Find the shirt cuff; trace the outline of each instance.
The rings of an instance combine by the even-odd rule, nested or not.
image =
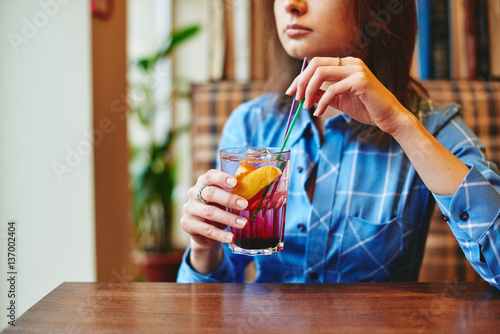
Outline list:
[[[218,268],[213,272],[207,275],[203,275],[194,270],[191,266],[189,259],[191,249],[189,245],[184,254],[177,278],[177,283],[209,283],[234,282],[234,268],[232,263],[225,251],[223,257],[223,258]]]
[[[443,213],[443,217],[448,223],[455,237],[465,239],[471,239],[478,241],[487,230],[493,225],[500,213],[500,195],[487,179],[473,165],[467,164],[470,169],[469,172],[456,192],[453,196],[434,195],[437,203]]]

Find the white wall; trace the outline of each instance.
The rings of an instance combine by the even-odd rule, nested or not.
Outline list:
[[[17,292],[17,317],[57,286],[65,281],[95,281],[95,258],[93,168],[92,147],[84,133],[91,133],[92,128],[90,24],[89,1],[71,0],[26,0],[20,1],[0,0],[0,239],[0,329],[7,325],[7,283],[5,278],[7,271],[7,247],[6,242],[7,222],[13,218],[17,223]],[[55,161],[67,167],[66,172],[58,177],[53,168]],[[79,152],[79,158],[74,156],[67,162],[69,151]]]

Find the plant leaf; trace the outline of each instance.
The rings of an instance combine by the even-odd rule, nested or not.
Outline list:
[[[135,61],[135,65],[139,68],[145,71],[151,70],[157,62],[161,59],[170,55],[177,46],[188,40],[193,36],[197,34],[201,30],[200,26],[196,24],[174,30],[171,33],[167,38],[163,44],[156,53],[150,56],[145,58],[139,59]]]

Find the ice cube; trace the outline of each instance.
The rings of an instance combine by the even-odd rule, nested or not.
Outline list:
[[[267,149],[257,149],[252,152],[257,155],[258,155],[258,159],[265,161],[267,160],[268,161],[273,159],[271,152]]]
[[[259,149],[251,150],[253,149],[248,149],[247,153],[262,154],[267,154],[272,153],[267,149],[257,148]]]
[[[274,209],[278,209],[284,205],[286,201],[286,197],[285,196],[281,196],[275,203]]]

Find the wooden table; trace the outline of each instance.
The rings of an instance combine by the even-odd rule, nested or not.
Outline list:
[[[4,333],[194,333],[360,333],[500,333],[500,291],[483,282],[469,283],[446,283],[363,283],[341,284],[202,284],[146,283],[110,284],[102,283],[64,283],[51,292],[18,319],[15,327],[9,326]]]

